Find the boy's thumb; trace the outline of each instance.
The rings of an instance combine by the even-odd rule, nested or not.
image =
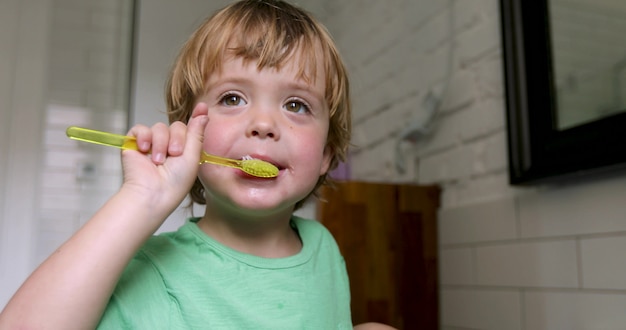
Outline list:
[[[203,143],[204,135],[205,128],[209,120],[207,113],[207,108],[206,104],[199,103],[194,110],[190,119],[188,123],[187,132],[187,136],[186,149],[189,148],[193,150],[185,150],[188,151],[192,151],[198,155],[200,155],[201,148]]]

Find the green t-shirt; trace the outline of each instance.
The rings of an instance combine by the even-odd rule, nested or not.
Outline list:
[[[293,216],[293,223],[303,241],[303,248],[298,254],[284,258],[264,258],[238,252],[217,242],[202,232],[196,225],[197,219],[191,219],[177,231],[151,237],[125,270],[112,296],[98,328],[103,329],[352,329],[349,284],[344,261],[332,236],[320,223]]]

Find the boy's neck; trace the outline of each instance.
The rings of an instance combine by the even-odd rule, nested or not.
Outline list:
[[[262,257],[271,258],[281,258],[291,256],[300,252],[302,248],[302,243],[298,234],[295,229],[291,227],[291,213],[278,217],[274,217],[262,219],[245,219],[232,217],[226,218],[210,212],[208,207],[204,217],[197,224],[202,231],[209,236],[222,244],[240,252]]]

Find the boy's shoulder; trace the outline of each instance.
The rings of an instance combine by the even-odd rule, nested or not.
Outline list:
[[[298,229],[302,229],[320,231],[327,231],[325,227],[319,221],[312,219],[310,219],[295,215],[293,215],[292,218],[292,222],[296,225]]]
[[[320,222],[313,219],[309,219],[301,217],[294,215],[292,218],[292,222],[296,227],[300,235],[304,235],[308,233],[315,235],[321,238],[333,237],[329,230]]]

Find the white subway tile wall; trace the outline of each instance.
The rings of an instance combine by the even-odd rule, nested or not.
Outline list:
[[[48,92],[43,149],[44,156],[41,168],[41,183],[39,191],[40,209],[36,236],[35,261],[40,262],[49,255],[81,225],[118,189],[121,182],[121,167],[118,150],[70,140],[65,133],[66,128],[72,125],[124,133],[127,128],[130,67],[131,0],[88,1],[54,0],[51,20]]]
[[[512,188],[508,183],[506,134],[499,5],[499,0],[403,1],[346,0],[341,2],[327,1],[321,16],[337,40],[351,73],[354,99],[354,149],[352,154],[351,175],[356,180],[387,182],[437,183],[443,187],[442,205],[439,215],[441,329],[511,329],[530,330],[553,329],[626,329],[626,218],[626,175],[620,173],[564,184],[525,188]],[[397,136],[411,121],[425,118],[423,100],[429,92],[435,93],[441,101],[432,131],[414,143],[405,143],[401,149],[409,170],[404,174],[395,170]],[[602,53],[601,47],[610,45],[597,44],[595,54]]]

